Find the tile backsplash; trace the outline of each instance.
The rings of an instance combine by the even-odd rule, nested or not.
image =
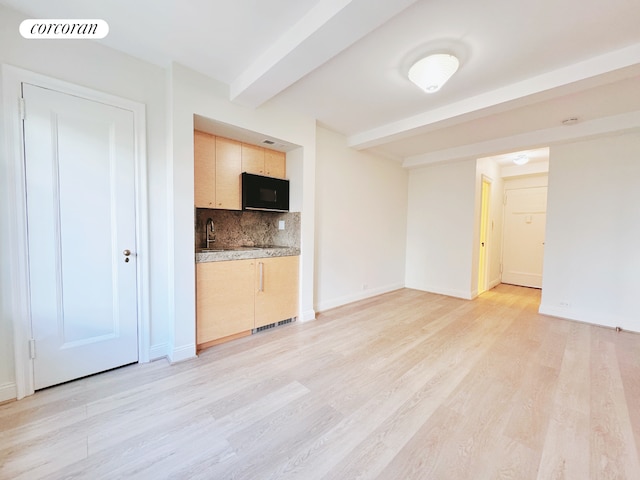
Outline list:
[[[196,208],[195,213],[195,248],[199,249],[206,245],[206,219],[211,218],[214,224],[215,244],[225,246],[240,246],[245,245],[250,246],[273,245],[300,248],[300,212],[270,212],[242,211]],[[279,230],[279,221],[284,221],[285,230]]]

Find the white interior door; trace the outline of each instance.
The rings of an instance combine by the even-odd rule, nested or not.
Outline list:
[[[532,187],[506,191],[506,199],[504,225],[503,262],[502,282],[505,283],[530,287],[541,288],[542,284],[542,275],[546,218],[547,192],[547,187]]]
[[[138,351],[135,234],[135,174],[133,113],[127,110],[28,84],[22,84],[26,112],[24,125],[30,303],[33,345],[35,390],[137,361]],[[132,252],[125,257],[125,250]]]

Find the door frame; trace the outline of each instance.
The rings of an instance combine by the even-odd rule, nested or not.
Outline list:
[[[29,346],[31,331],[28,259],[25,157],[21,113],[22,83],[27,83],[89,100],[107,104],[131,111],[134,117],[134,131],[136,243],[137,260],[136,283],[138,334],[138,362],[144,363],[149,361],[150,338],[149,293],[149,246],[146,137],[146,113],[144,104],[101,92],[9,65],[2,64],[2,92],[4,135],[4,153],[1,167],[5,171],[3,187],[7,195],[0,209],[0,214],[4,216],[6,229],[0,238],[6,250],[3,255],[7,261],[3,280],[8,280],[3,290],[7,295],[3,315],[8,315],[13,328],[16,398],[20,399],[34,393],[34,382],[33,361],[30,357]]]

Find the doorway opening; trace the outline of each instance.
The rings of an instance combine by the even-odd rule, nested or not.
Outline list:
[[[537,288],[542,288],[542,273],[544,254],[544,239],[546,223],[546,203],[549,163],[549,147],[523,151],[519,151],[478,159],[477,170],[481,180],[478,186],[479,190],[478,222],[479,230],[477,245],[478,250],[477,293],[481,294],[501,283]]]

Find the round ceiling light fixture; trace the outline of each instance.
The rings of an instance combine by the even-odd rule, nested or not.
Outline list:
[[[457,70],[459,66],[459,61],[457,57],[449,54],[433,54],[419,60],[409,69],[408,76],[410,80],[420,88],[427,93],[433,93],[438,91],[451,77]]]
[[[520,166],[524,165],[529,162],[529,157],[525,154],[521,154],[513,158],[513,160],[512,160],[514,164]]]

